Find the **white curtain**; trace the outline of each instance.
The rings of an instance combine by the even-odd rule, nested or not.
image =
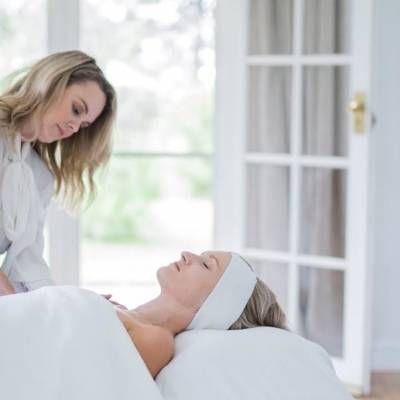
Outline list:
[[[325,256],[344,257],[345,205],[345,175],[342,171],[320,168],[304,168],[302,172],[299,240],[298,247],[299,253]],[[291,70],[286,67],[250,67],[248,73],[248,150],[272,153],[290,153],[291,83]],[[303,94],[302,98],[303,122],[302,153],[308,155],[345,156],[347,149],[343,126],[344,95],[340,80],[344,75],[338,67],[303,67]],[[289,197],[289,169],[282,167],[251,166],[248,171],[248,227],[247,231],[248,245],[271,250],[288,251]],[[343,292],[344,284],[343,275],[340,271],[322,270],[300,266],[299,333],[322,344],[331,354],[340,356],[342,350]],[[293,2],[289,0],[253,0],[250,7],[249,50],[252,54],[292,54]],[[341,50],[343,41],[343,8],[338,0],[304,0],[304,53],[334,53]],[[277,292],[285,290],[278,282],[284,282],[284,272],[276,265],[274,283]]]
[[[249,151],[264,152],[287,153],[290,149],[291,68],[287,67],[251,67],[248,71],[248,87],[247,116],[248,126],[247,147]],[[247,180],[248,193],[247,214],[247,246],[279,251],[288,251],[289,241],[289,169],[286,167],[253,165],[248,167]],[[248,48],[251,54],[292,53],[292,6],[290,1],[282,0],[278,1],[253,1],[250,8],[250,16]],[[287,290],[287,269],[285,265],[270,262],[255,264],[260,277],[264,279],[275,292],[284,308],[286,308]]]

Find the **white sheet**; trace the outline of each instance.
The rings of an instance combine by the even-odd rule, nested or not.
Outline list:
[[[352,398],[337,377],[327,353],[318,345],[290,332],[275,328],[261,327],[235,331],[200,330],[183,332],[176,337],[176,351],[174,359],[158,374],[156,381],[165,400],[251,400],[348,400]]]
[[[203,330],[183,332],[176,337],[176,351],[174,359],[160,372],[155,383],[127,333],[118,319],[111,304],[95,293],[80,288],[59,286],[42,288],[29,293],[0,297],[0,399],[15,400],[140,400],[300,400],[347,400],[352,399],[336,376],[328,355],[321,347],[294,334],[279,329],[262,327],[238,331],[223,331]]]
[[[51,400],[131,400],[135,399],[158,400],[162,399],[159,391],[144,363],[109,302],[93,292],[75,287],[60,286],[43,288],[27,293],[0,297],[0,398],[10,400],[26,400],[30,399]]]

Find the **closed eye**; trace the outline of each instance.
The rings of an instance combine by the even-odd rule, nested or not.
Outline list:
[[[203,265],[207,270],[210,269],[208,265],[204,262],[202,262]]]
[[[73,110],[73,114],[77,116],[81,115],[80,114],[80,110],[76,107],[75,106],[71,109]]]

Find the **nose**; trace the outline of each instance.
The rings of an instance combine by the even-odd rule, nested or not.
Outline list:
[[[68,127],[69,129],[72,134],[77,132],[79,130],[80,126],[80,121],[76,120],[72,121],[71,120],[68,124]]]
[[[196,256],[195,254],[188,251],[182,251],[181,253],[181,257],[185,263],[185,264],[189,264],[193,258],[197,257]]]

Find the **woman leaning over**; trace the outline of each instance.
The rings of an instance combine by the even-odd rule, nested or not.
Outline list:
[[[7,253],[0,270],[0,295],[33,290],[53,283],[49,269],[43,257],[43,231],[46,208],[55,192],[69,206],[77,206],[86,194],[94,194],[93,174],[108,161],[111,153],[111,133],[116,110],[116,98],[114,90],[93,58],[80,51],[69,51],[50,55],[36,63],[15,83],[4,93],[0,95],[0,253]]]

